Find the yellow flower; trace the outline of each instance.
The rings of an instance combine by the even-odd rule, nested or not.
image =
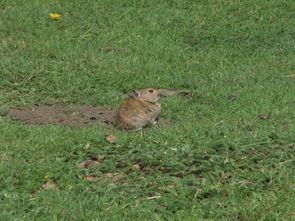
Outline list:
[[[50,15],[51,19],[55,20],[59,18],[61,15],[60,15],[56,13],[50,13]]]

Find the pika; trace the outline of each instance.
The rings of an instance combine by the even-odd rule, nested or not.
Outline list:
[[[125,99],[123,103],[119,107],[116,112],[115,121],[115,125],[122,129],[130,131],[136,131],[140,130],[145,127],[157,124],[157,119],[160,113],[161,109],[161,105],[159,101],[162,95],[161,89],[149,88],[133,91],[131,95]]]

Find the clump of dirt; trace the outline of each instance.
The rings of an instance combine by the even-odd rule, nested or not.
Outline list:
[[[15,119],[24,121],[28,124],[35,125],[51,124],[58,125],[66,125],[78,127],[84,127],[96,125],[113,125],[114,121],[115,114],[115,110],[109,108],[103,107],[81,106],[32,106],[34,107],[22,108],[11,108],[7,110],[7,115]]]

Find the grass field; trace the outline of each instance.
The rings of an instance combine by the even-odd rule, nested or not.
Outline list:
[[[295,3],[291,0],[161,0],[96,0],[65,1],[53,0],[0,0],[0,220],[192,220],[295,220],[295,14]],[[168,124],[132,133],[116,130],[106,126],[79,128],[52,125],[32,126],[11,119],[5,115],[5,108],[39,105],[82,105],[116,107],[133,89],[152,87],[191,92],[192,96],[187,99],[177,96],[162,99],[162,117]],[[89,169],[77,167],[79,163],[90,159],[98,160],[100,164]],[[118,139],[116,144],[107,143],[105,136],[110,133]],[[57,185],[59,189],[47,189],[42,187],[50,180]],[[62,16],[55,21],[50,18],[49,13],[57,13]],[[100,50],[106,47],[114,47],[111,51]]]

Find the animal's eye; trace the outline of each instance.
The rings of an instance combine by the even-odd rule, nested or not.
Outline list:
[[[149,92],[152,93],[155,91],[151,89],[150,88]]]

